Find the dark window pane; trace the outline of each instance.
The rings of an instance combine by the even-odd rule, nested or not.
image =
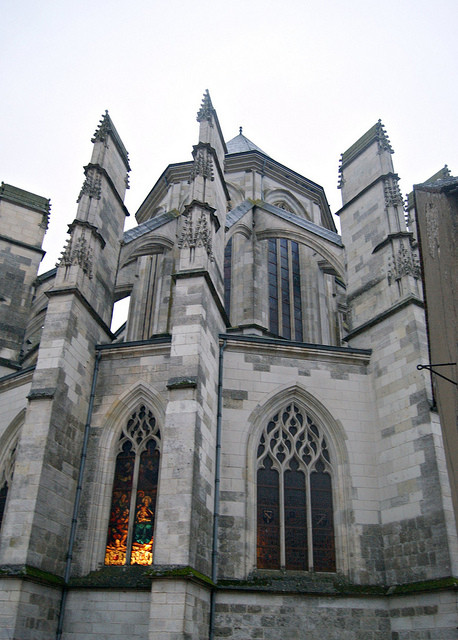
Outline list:
[[[272,333],[278,334],[278,297],[277,274],[277,260],[276,239],[269,239],[268,243],[269,249],[268,279],[269,285],[269,328]]]
[[[320,472],[313,472],[310,477],[311,487],[312,534],[313,536],[313,549],[314,567],[315,571],[319,571],[334,572],[336,569],[332,500],[332,493],[331,478],[328,473]]]
[[[305,475],[300,471],[287,470],[284,475],[284,498],[285,532],[285,549],[286,569],[293,570],[308,570],[307,547],[306,510],[305,481]]]
[[[5,482],[0,491],[0,528],[2,523],[5,507],[8,490],[8,486],[7,482]]]
[[[303,340],[302,322],[302,307],[301,302],[300,277],[298,246],[296,242],[292,242],[293,258],[292,262],[293,280],[293,289],[294,311],[294,319],[295,339],[301,341]]]
[[[280,569],[280,531],[279,508],[279,482],[278,473],[272,467],[272,463],[269,457],[264,462],[265,468],[258,469],[257,476],[257,567],[263,569]]]
[[[224,261],[224,291],[225,309],[228,316],[230,313],[230,305],[231,283],[231,277],[232,255],[232,238],[230,238],[225,248]]]

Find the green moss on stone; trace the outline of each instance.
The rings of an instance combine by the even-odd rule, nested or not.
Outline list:
[[[153,578],[162,577],[192,577],[211,586],[215,585],[209,577],[201,573],[192,567],[187,565],[186,566],[178,565],[174,566],[166,565],[164,566],[159,566],[148,569],[145,575]]]
[[[398,585],[390,587],[388,593],[391,595],[395,595],[419,592],[424,591],[431,591],[441,589],[450,589],[448,588],[457,589],[458,587],[458,578],[451,576],[438,579],[429,580],[412,583]]]
[[[2,577],[21,578],[39,582],[54,586],[64,586],[64,579],[61,577],[51,573],[29,565],[4,565],[0,567],[0,574]]]
[[[148,590],[151,584],[149,579],[146,574],[146,567],[134,565],[132,566],[105,566],[96,571],[91,572],[87,575],[82,577],[75,577],[70,580],[70,587],[102,588],[113,589],[141,589]]]

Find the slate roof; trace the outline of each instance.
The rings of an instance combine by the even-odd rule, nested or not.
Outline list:
[[[241,133],[226,143],[227,149],[227,154],[232,154],[250,151],[257,151],[265,155],[268,155],[261,149],[251,141],[247,138]]]
[[[265,202],[256,203],[246,200],[227,214],[226,221],[226,228],[229,229],[247,213],[253,206],[258,206],[275,215],[331,242],[342,248],[343,244],[340,235],[332,231],[318,225],[308,220],[274,205],[269,204]]]
[[[173,210],[168,212],[163,213],[142,223],[136,227],[125,232],[123,236],[124,244],[127,244],[134,240],[151,231],[160,227],[170,221],[176,218],[176,214]]]
[[[229,229],[249,211],[254,205],[251,201],[246,200],[227,213],[226,220],[226,228]]]

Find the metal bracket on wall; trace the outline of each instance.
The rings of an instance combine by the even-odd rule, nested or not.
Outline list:
[[[453,380],[434,370],[435,367],[448,366],[456,366],[456,363],[442,363],[438,364],[418,364],[416,368],[419,370],[426,369],[438,376],[457,386],[457,382]]]

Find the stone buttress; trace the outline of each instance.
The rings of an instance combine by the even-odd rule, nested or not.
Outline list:
[[[180,218],[178,245],[179,251],[173,281],[170,333],[172,337],[168,386],[168,400],[164,428],[165,437],[161,468],[161,488],[158,499],[154,565],[187,565],[207,576],[211,575],[212,530],[213,515],[219,347],[219,334],[225,330],[225,315],[223,309],[223,276],[224,230],[228,195],[222,175],[225,147],[216,114],[207,91],[197,117],[200,127],[198,144],[193,147],[193,164],[190,177],[190,200]],[[150,639],[175,640],[188,637],[196,611],[208,611],[209,591],[194,586],[188,581],[176,579],[153,581],[152,594]]]
[[[378,449],[380,503],[380,527],[376,519],[361,529],[361,561],[368,571],[379,571],[380,579],[387,584],[440,578],[452,574],[452,521],[450,497],[446,481],[443,456],[440,452],[440,429],[437,415],[431,412],[431,392],[428,377],[416,369],[417,364],[427,361],[427,346],[418,257],[413,236],[406,226],[403,204],[391,158],[393,151],[383,126],[380,121],[342,155],[340,172],[343,206],[339,213],[347,261],[347,299],[349,310],[349,333],[347,339],[351,347],[372,348],[371,367],[379,432]]]
[[[6,588],[11,590],[9,614],[15,638],[49,639],[55,633],[67,550],[95,357],[94,345],[112,340],[110,328],[116,270],[126,211],[123,202],[129,168],[127,153],[107,112],[92,139],[94,146],[90,164],[85,167],[85,180],[79,196],[76,219],[69,226],[69,238],[59,263],[53,288],[48,293],[49,298],[37,364],[33,376],[24,423],[18,445],[14,478],[9,495],[9,507],[2,525],[0,563],[9,573],[18,575],[17,581],[9,579]],[[47,586],[29,582],[18,577],[32,573],[47,575]]]
[[[49,200],[10,185],[2,183],[0,187],[0,266],[2,273],[0,288],[0,375],[6,375],[20,369],[20,363],[27,322],[30,316],[33,293],[33,286],[41,260],[44,254],[42,247],[43,238],[48,225],[50,206]]]

